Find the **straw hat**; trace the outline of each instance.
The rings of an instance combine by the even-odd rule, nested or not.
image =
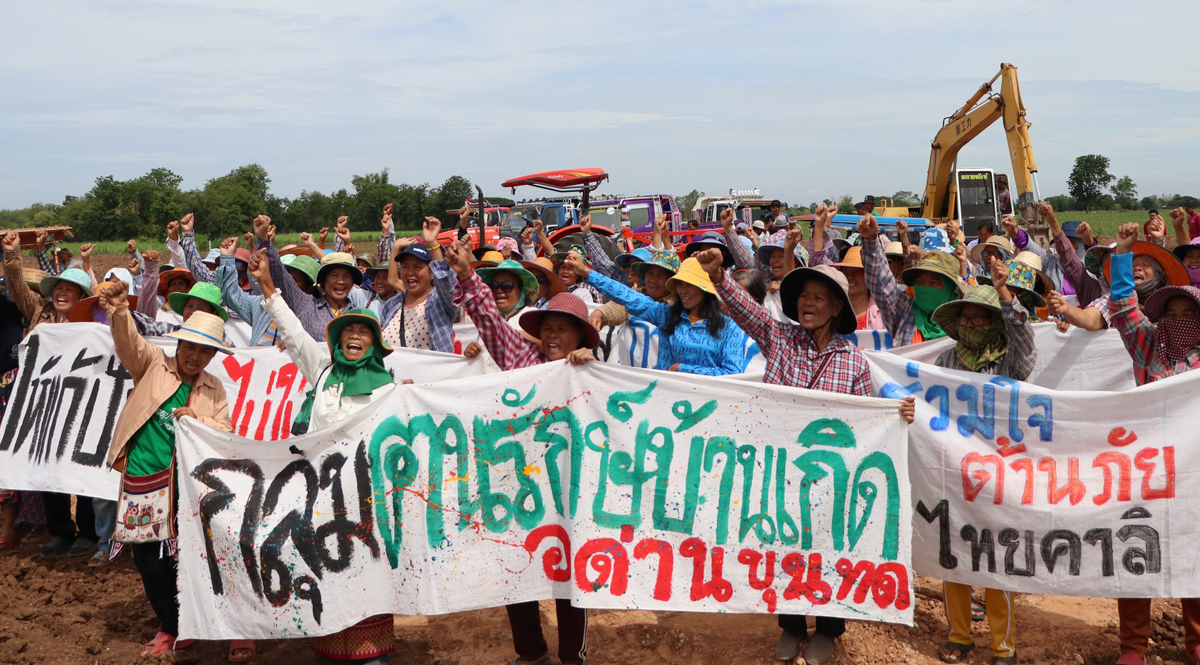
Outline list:
[[[212,305],[216,314],[224,321],[228,321],[228,313],[221,303],[221,289],[215,285],[207,282],[197,282],[186,292],[176,292],[169,295],[167,300],[173,312],[182,313],[187,301],[192,298],[196,298]]]
[[[177,331],[168,334],[165,336],[199,345],[212,347],[221,352],[228,354],[233,353],[224,345],[224,327],[225,323],[219,316],[200,311],[194,311]]]
[[[333,269],[338,267],[347,269],[351,274],[354,284],[358,285],[362,283],[363,279],[363,273],[357,266],[356,260],[351,254],[343,252],[328,253],[320,259],[318,270],[315,283],[319,285],[323,284],[325,278]]]
[[[977,265],[983,265],[982,254],[986,247],[997,247],[1001,252],[1002,256],[1002,260],[1007,260],[1012,258],[1017,252],[1012,240],[1005,236],[997,235],[993,235],[983,242],[977,243],[975,247],[970,250],[970,258],[971,262]]]
[[[80,287],[83,292],[84,297],[92,296],[91,279],[86,272],[77,268],[71,268],[64,271],[59,275],[49,275],[43,278],[39,284],[39,290],[42,296],[48,300],[52,299],[55,286],[60,282],[66,282],[74,284]]]
[[[383,356],[389,355],[393,350],[383,337],[379,320],[375,313],[366,308],[351,308],[344,313],[334,318],[327,324],[326,333],[326,341],[332,357],[335,348],[340,342],[340,335],[344,328],[353,323],[363,323],[371,327],[374,334],[373,344],[379,344]]]
[[[1175,255],[1159,245],[1144,241],[1136,241],[1132,248],[1132,255],[1137,256],[1145,256],[1155,259],[1162,266],[1168,283],[1175,286],[1189,286],[1191,282],[1186,269]],[[1103,274],[1106,280],[1111,284],[1110,268],[1111,264],[1111,252],[1103,258]]]
[[[788,273],[781,282],[779,291],[782,308],[785,316],[799,323],[797,301],[799,296],[808,280],[815,279],[822,281],[842,303],[842,309],[835,326],[835,331],[840,334],[849,334],[857,330],[857,320],[848,292],[849,288],[848,279],[838,270],[828,264],[813,267],[798,268]]]
[[[961,298],[943,304],[936,308],[932,316],[933,321],[949,336],[953,339],[959,339],[959,325],[957,319],[961,312],[963,305],[968,303],[982,306],[994,312],[993,317],[996,322],[1002,311],[999,297],[994,286],[982,284],[969,286],[965,290]]]
[[[538,257],[535,261],[531,262],[527,261],[518,261],[522,266],[535,275],[535,280],[539,275],[546,279],[547,285],[547,290],[544,297],[549,299],[559,294],[567,291],[566,285],[553,269],[553,262],[545,257]]]
[[[157,295],[165,297],[167,294],[167,286],[174,278],[182,277],[187,280],[189,289],[195,282],[195,278],[189,270],[182,268],[171,268],[159,273],[159,282]]]
[[[31,289],[40,291],[40,282],[47,277],[47,273],[39,269],[28,268],[24,268],[22,272],[24,281],[29,288]]]
[[[849,246],[839,262],[831,265],[837,268],[848,268],[865,269],[862,260],[862,246]]]
[[[913,286],[918,272],[923,271],[930,272],[950,279],[957,291],[961,294],[963,290],[963,286],[959,277],[960,265],[959,260],[950,254],[940,251],[935,250],[925,252],[914,266],[906,269],[901,274],[901,279],[907,286]]]
[[[542,322],[548,314],[565,314],[578,321],[584,334],[583,348],[594,349],[600,344],[599,331],[588,321],[588,310],[582,299],[572,293],[559,293],[549,300],[544,309],[536,309],[527,311],[519,317],[518,322],[521,327],[526,333],[535,338],[540,338]]]
[[[96,306],[100,299],[100,295],[92,295],[79,301],[69,309],[67,316],[70,322],[96,322],[94,314],[96,310]],[[138,296],[127,296],[127,298],[130,310],[136,311]],[[115,285],[116,281],[106,281],[97,285],[96,291],[98,293],[107,287]]]
[[[1166,303],[1172,298],[1178,296],[1188,297],[1197,303],[1197,307],[1200,308],[1200,289],[1190,286],[1165,286],[1154,291],[1147,299],[1144,305],[1144,311],[1146,315],[1153,323],[1161,319],[1165,311]]]
[[[683,261],[677,273],[666,281],[666,289],[673,295],[676,291],[676,282],[684,282],[694,285],[704,292],[709,294],[716,295],[716,290],[708,274],[701,266],[697,258],[691,257]]]

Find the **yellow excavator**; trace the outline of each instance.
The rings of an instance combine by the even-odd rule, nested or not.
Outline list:
[[[935,222],[958,218],[967,236],[974,236],[980,222],[991,219],[998,229],[1001,217],[1013,213],[1014,206],[1020,213],[1019,223],[1043,248],[1049,244],[1048,226],[1038,216],[1037,203],[1040,199],[1036,177],[1037,168],[1030,141],[1026,111],[1021,98],[1016,66],[1003,62],[997,75],[981,86],[964,105],[943,121],[943,126],[932,141],[927,181],[920,216]],[[1013,169],[1011,181],[1003,174],[997,175],[989,169],[960,169],[956,163],[959,150],[996,121],[1002,119]],[[999,92],[992,90],[997,81],[1001,81]],[[1015,189],[1016,199],[1011,193]]]

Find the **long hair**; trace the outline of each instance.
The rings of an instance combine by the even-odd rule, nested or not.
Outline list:
[[[698,308],[698,315],[706,321],[707,332],[715,338],[726,324],[725,316],[721,311],[717,298],[713,295],[702,291],[702,301]],[[671,306],[664,325],[660,330],[662,334],[669,337],[673,334],[680,319],[686,312],[680,299],[677,297]]]

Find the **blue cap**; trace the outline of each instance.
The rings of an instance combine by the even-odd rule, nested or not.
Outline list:
[[[948,253],[952,252],[948,236],[945,230],[937,228],[929,228],[922,232],[920,240],[920,246],[923,251],[942,251]]]
[[[623,269],[627,269],[633,263],[650,261],[653,255],[649,248],[642,247],[636,249],[631,253],[624,253],[619,255],[614,258],[614,262]]]
[[[202,261],[203,263],[210,264],[216,263],[221,255],[221,252],[219,248],[212,248],[207,254]]]
[[[1062,229],[1067,237],[1082,241],[1082,239],[1078,232],[1078,228],[1084,222],[1080,221],[1068,221],[1062,223]]]
[[[397,260],[400,261],[406,256],[412,256],[426,263],[432,262],[433,258],[427,247],[422,243],[415,243],[410,245],[400,252]]]

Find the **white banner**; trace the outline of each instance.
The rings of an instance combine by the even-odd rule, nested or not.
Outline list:
[[[1200,466],[1200,452],[1190,431],[1200,373],[1193,372],[1124,392],[1057,391],[994,376],[946,370],[887,354],[869,355],[876,392],[886,395],[917,395],[917,420],[909,430],[912,491],[914,569],[931,577],[980,586],[1051,595],[1156,598],[1200,596],[1200,541],[1195,513],[1200,491],[1185,480]]]
[[[36,327],[19,346],[20,368],[0,431],[0,488],[51,491],[110,499],[118,498],[119,474],[109,469],[106,460],[115,421],[133,385],[130,376],[117,360],[108,326],[92,323],[66,323]],[[298,410],[309,387],[286,353],[272,347],[237,348],[232,355],[217,355],[207,369],[225,384],[234,431],[241,436],[264,441],[290,437],[292,415]],[[435,352],[401,349],[390,355],[386,363],[398,380],[409,379],[419,382],[479,375],[484,372],[483,362]],[[172,338],[151,339],[172,356],[177,343]]]
[[[579,369],[559,362],[516,371],[426,385],[401,386],[337,426],[291,439],[287,445],[241,439],[188,420],[178,431],[181,638],[285,638],[330,634],[376,614],[440,614],[549,598],[568,598],[581,607],[734,612],[785,612],[911,623],[910,533],[905,435],[895,402],[592,363]]]

